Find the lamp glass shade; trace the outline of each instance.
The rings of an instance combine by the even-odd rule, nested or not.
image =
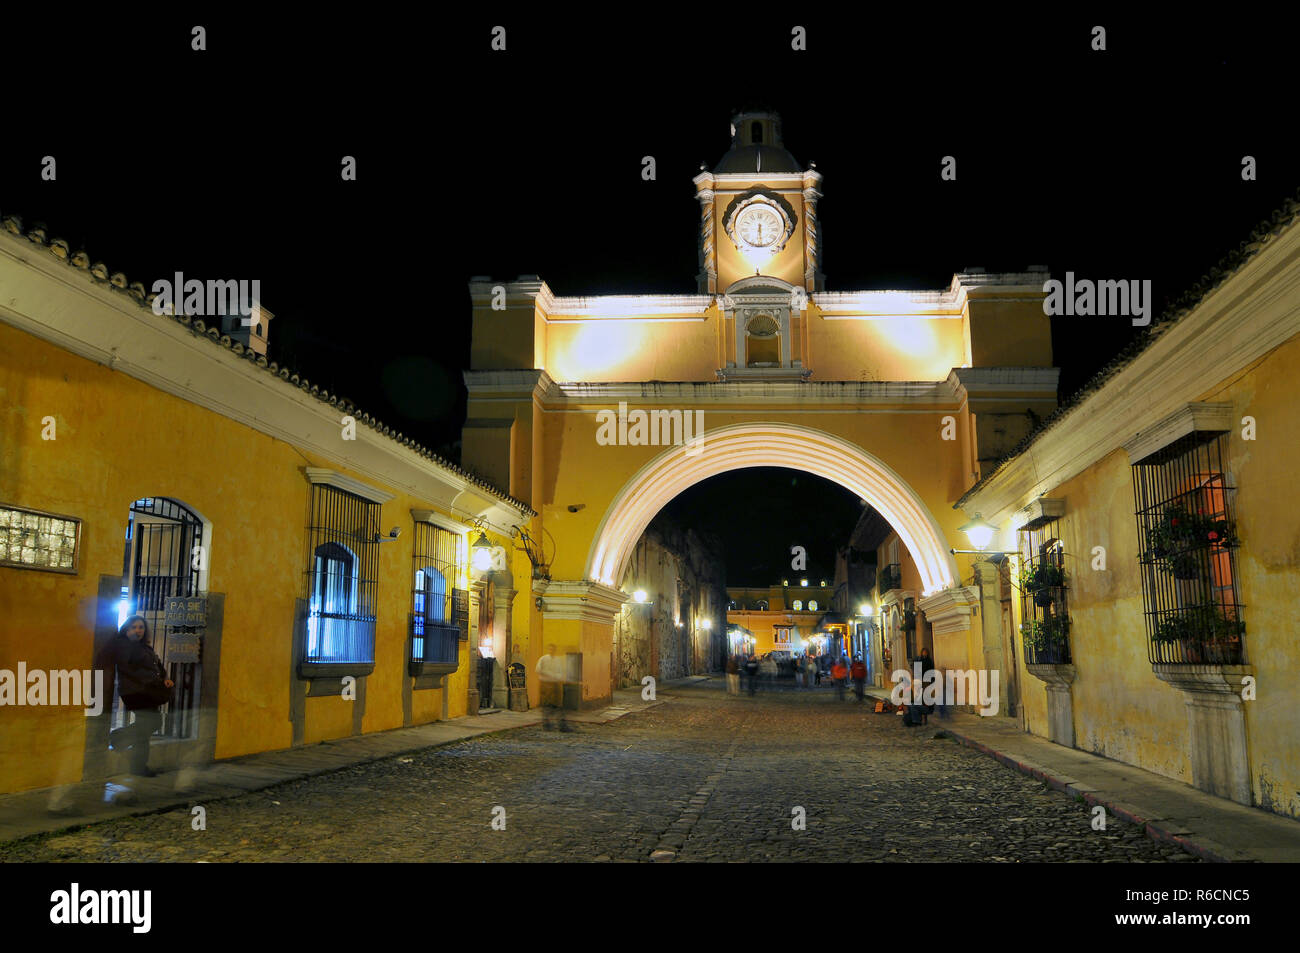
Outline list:
[[[492,545],[484,533],[480,532],[479,537],[472,546],[472,566],[477,571],[485,571],[491,568],[492,562]]]
[[[988,523],[977,513],[974,519],[960,527],[960,531],[966,534],[975,548],[981,551],[985,550],[991,542],[996,532],[996,527]]]

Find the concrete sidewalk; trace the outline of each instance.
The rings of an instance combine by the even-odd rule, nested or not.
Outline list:
[[[1017,719],[957,712],[947,721],[931,715],[926,726],[916,731],[943,730],[959,742],[991,756],[1005,764],[1092,805],[1102,804],[1108,813],[1144,827],[1151,838],[1176,844],[1210,861],[1300,862],[1300,822],[1211,795],[1191,786],[1112,759],[1060,745],[1022,731]],[[869,687],[870,695],[888,700],[888,691]]]
[[[0,796],[0,843],[104,821],[232,797],[286,782],[419,750],[446,745],[477,736],[541,724],[541,710],[517,712],[499,711],[240,757],[161,774],[154,778],[130,778],[128,789],[126,775]],[[602,724],[661,703],[642,700],[640,687],[614,691],[610,707],[567,714],[568,721],[583,724]],[[691,682],[693,678],[661,683],[660,690]]]

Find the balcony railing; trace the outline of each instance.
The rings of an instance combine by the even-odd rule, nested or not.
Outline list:
[[[417,615],[411,617],[411,647],[410,672],[412,676],[449,674],[457,670],[459,663],[460,628],[456,625],[442,622],[434,622]]]
[[[878,588],[880,595],[892,590],[902,589],[901,564],[895,563],[886,565],[880,570],[878,578]]]
[[[305,677],[328,677],[346,675],[365,675],[373,672],[376,616],[366,615],[309,611],[305,621],[306,630],[304,652],[299,671]]]

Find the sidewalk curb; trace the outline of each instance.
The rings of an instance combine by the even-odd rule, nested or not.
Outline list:
[[[940,729],[960,743],[991,757],[1008,767],[1041,781],[1060,792],[1080,797],[1090,806],[1101,805],[1110,813],[1130,823],[1143,827],[1147,835],[1155,840],[1175,845],[1208,861],[1220,863],[1239,862],[1252,859],[1242,855],[1232,856],[1232,849],[1205,839],[1193,840],[1186,836],[1181,827],[1163,825],[1158,812],[1109,797],[1099,797],[1091,792],[1095,789],[1073,778],[1053,774],[1048,770],[1027,760],[1022,761],[945,725]]]

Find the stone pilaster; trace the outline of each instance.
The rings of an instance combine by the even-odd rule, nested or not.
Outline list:
[[[1075,735],[1073,719],[1072,683],[1076,675],[1075,665],[1070,664],[1027,664],[1027,670],[1046,685],[1049,740],[1067,747],[1075,747]]]
[[[822,195],[812,184],[806,184],[803,193],[805,264],[805,289],[809,292],[817,292],[823,290],[823,279],[819,266],[818,224],[816,213],[816,204]],[[820,176],[811,181],[819,182]],[[810,181],[806,176],[805,183]]]
[[[701,226],[699,248],[700,273],[697,277],[697,292],[702,293],[718,293],[717,262],[714,228],[715,212],[715,193],[712,187],[713,177],[705,172],[696,177],[697,197],[701,204]]]
[[[1152,671],[1156,676],[1184,693],[1187,711],[1190,757],[1194,786],[1209,793],[1247,805],[1252,805],[1252,798],[1244,710],[1241,694],[1243,677],[1255,674],[1250,666],[1195,666],[1155,664]]]

